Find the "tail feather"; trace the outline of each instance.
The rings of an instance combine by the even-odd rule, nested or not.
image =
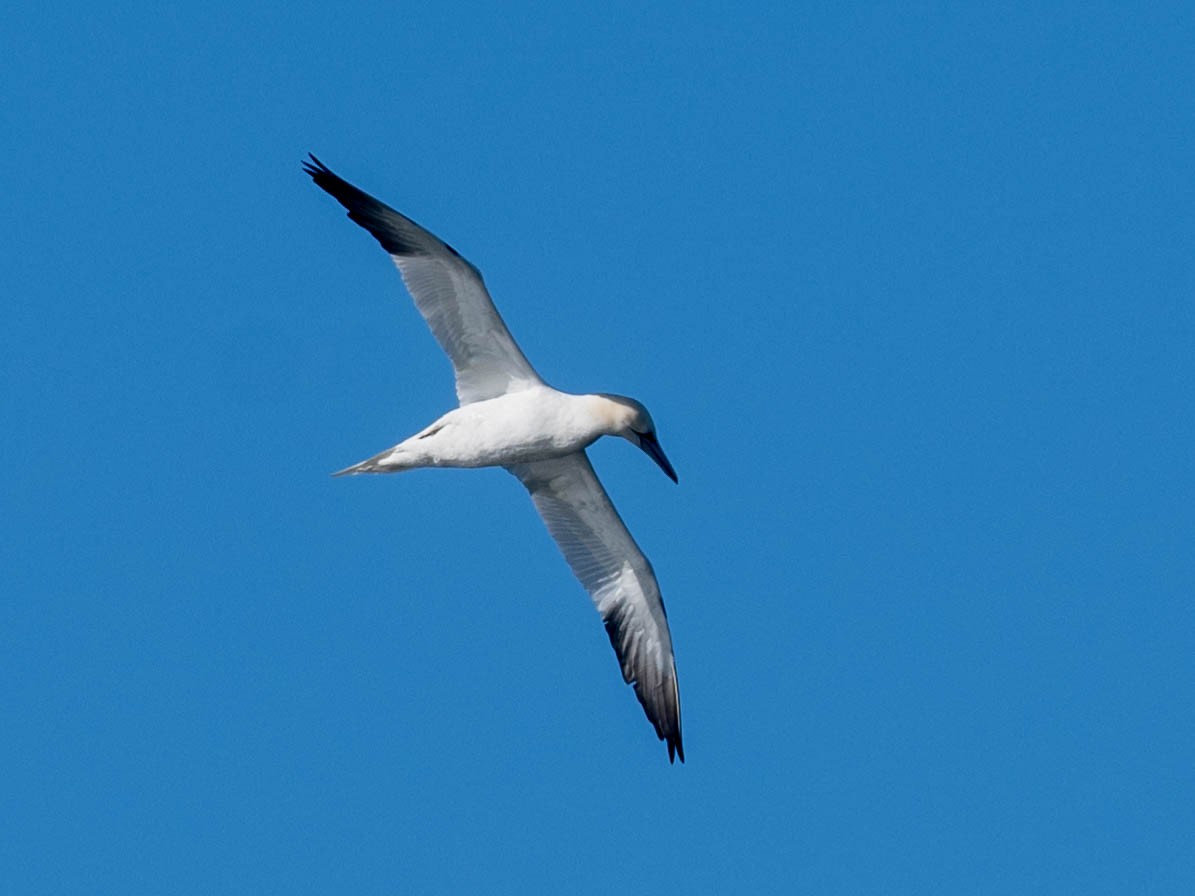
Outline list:
[[[390,448],[372,457],[330,474],[334,477],[367,473],[387,473],[398,472],[411,468],[397,459],[395,449]]]

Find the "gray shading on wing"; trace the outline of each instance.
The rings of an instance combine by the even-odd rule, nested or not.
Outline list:
[[[678,688],[672,644],[666,614],[652,567],[633,539],[594,472],[584,451],[557,458],[510,466],[508,470],[522,481],[545,523],[577,578],[590,594],[602,618],[626,682],[631,684],[659,738],[667,743],[670,761],[677,756],[684,762]]]
[[[457,397],[462,405],[492,398],[533,386],[542,382],[514,340],[488,294],[479,271],[450,246],[402,214],[343,180],[312,155],[311,162],[304,162],[304,172],[348,210],[348,216],[374,236],[396,264],[418,308],[455,369]]]

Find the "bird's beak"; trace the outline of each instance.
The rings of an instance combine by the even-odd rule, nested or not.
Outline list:
[[[654,433],[639,435],[639,444],[642,450],[647,453],[674,482],[678,482],[677,474],[661,448]]]

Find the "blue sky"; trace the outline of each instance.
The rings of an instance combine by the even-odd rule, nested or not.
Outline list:
[[[837,4],[825,10],[697,4],[115,4],[21,6],[8,11],[0,63],[5,327],[0,328],[0,527],[1,877],[9,893],[443,893],[447,892],[1190,893],[1195,887],[1194,476],[1193,17],[1189,6],[917,4]],[[545,378],[562,389],[634,394],[651,408],[680,486],[624,443],[595,446],[593,462],[660,577],[677,648],[688,764],[671,766],[619,673],[600,623],[514,479],[499,471],[437,471],[333,481],[328,473],[399,441],[453,404],[451,373],[379,247],[299,170],[306,152],[443,236],[479,267],[514,333]]]

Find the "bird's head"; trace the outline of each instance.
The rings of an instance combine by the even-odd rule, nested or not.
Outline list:
[[[658,441],[654,423],[648,411],[640,402],[624,396],[612,395],[603,395],[611,422],[609,434],[623,437],[647,453],[674,482],[678,482],[677,474],[664,453]]]

